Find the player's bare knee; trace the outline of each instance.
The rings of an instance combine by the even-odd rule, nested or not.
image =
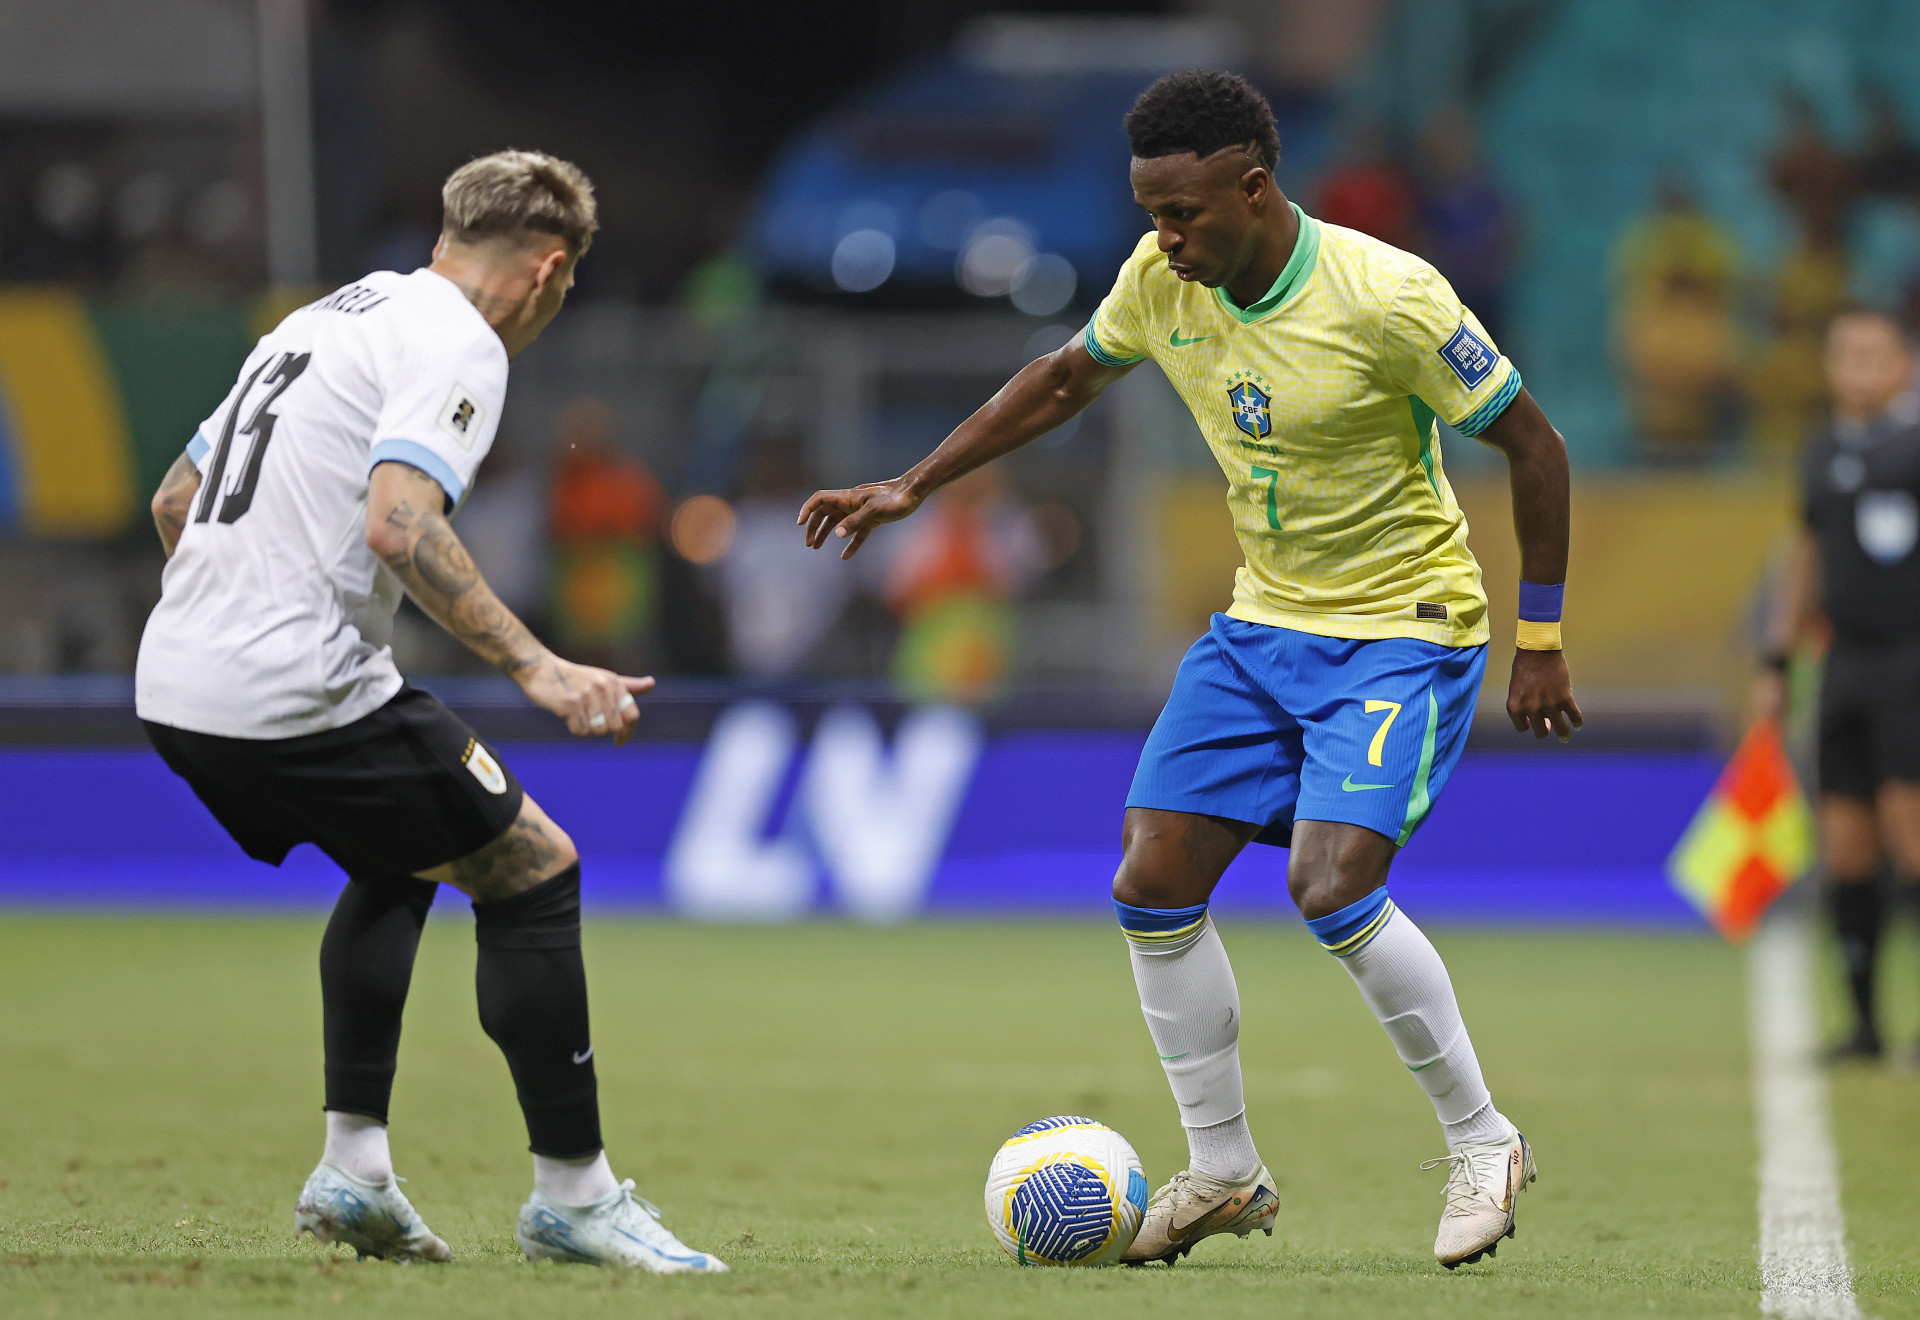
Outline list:
[[[1123,859],[1111,886],[1114,899],[1132,906],[1158,908],[1181,907],[1206,902],[1225,868],[1244,843],[1218,821],[1190,814],[1129,808],[1123,828]]]
[[[547,868],[547,874],[540,876],[541,881],[579,862],[580,856],[570,837],[556,828],[553,831],[553,860]]]
[[[1382,886],[1385,877],[1359,873],[1342,873],[1336,870],[1315,871],[1299,874],[1290,872],[1288,879],[1289,893],[1304,919],[1313,920],[1330,915],[1363,899]]]
[[[1384,884],[1394,851],[1393,842],[1362,827],[1307,820],[1296,824],[1287,877],[1289,894],[1306,920],[1327,916],[1366,897]]]
[[[529,797],[524,800],[519,821],[531,821],[544,837],[550,856],[545,868],[552,874],[579,862],[579,854],[570,836],[560,827]]]
[[[1312,920],[1339,910],[1344,905],[1337,902],[1339,889],[1337,877],[1328,871],[1290,866],[1287,881],[1290,896],[1305,919]]]
[[[1113,881],[1111,892],[1116,901],[1137,907],[1156,908],[1187,906],[1206,899],[1203,891],[1199,898],[1191,897],[1192,885],[1181,883],[1179,878],[1154,874],[1150,868],[1131,866],[1124,860]]]
[[[1116,901],[1138,907],[1182,906],[1184,901],[1174,898],[1178,886],[1147,858],[1140,856],[1130,844],[1114,877],[1111,888],[1112,896]]]
[[[494,840],[466,856],[421,876],[451,884],[483,903],[513,896],[557,876],[580,860],[572,839],[528,796],[513,824]]]

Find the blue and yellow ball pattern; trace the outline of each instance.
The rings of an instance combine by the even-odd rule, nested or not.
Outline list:
[[[993,1159],[986,1186],[986,1213],[997,1240],[1021,1265],[1099,1266],[1117,1263],[1138,1231],[1148,1198],[1147,1180],[1136,1153],[1120,1134],[1090,1118],[1066,1114],[1027,1124],[1012,1135]]]

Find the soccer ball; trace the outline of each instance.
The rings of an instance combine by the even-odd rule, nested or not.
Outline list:
[[[1138,1233],[1148,1198],[1147,1180],[1135,1151],[1119,1133],[1089,1118],[1069,1115],[1042,1119],[1017,1130],[992,1160],[984,1193],[988,1221],[1000,1245],[1022,1265],[1102,1266],[1116,1264]]]

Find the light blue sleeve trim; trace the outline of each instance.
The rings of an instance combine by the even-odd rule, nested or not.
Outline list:
[[[185,452],[190,461],[197,469],[202,464],[212,447],[202,434],[197,431],[186,445]]]
[[[431,477],[441,485],[451,506],[457,506],[463,498],[466,487],[447,462],[432,450],[417,442],[400,439],[388,439],[376,443],[371,450],[369,469],[384,461],[398,461],[414,467]]]
[[[1470,437],[1478,436],[1500,416],[1516,397],[1522,386],[1521,373],[1513,367],[1507,379],[1495,393],[1465,418],[1452,424],[1455,430],[1461,434]]]
[[[1144,360],[1144,356],[1131,358],[1123,358],[1112,355],[1101,346],[1096,336],[1093,321],[1089,320],[1086,326],[1083,337],[1084,345],[1090,356],[1103,365],[1115,367],[1130,366]]]

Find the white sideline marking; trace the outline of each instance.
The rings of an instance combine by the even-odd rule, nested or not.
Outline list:
[[[1845,1243],[1836,1156],[1831,1137],[1824,1079],[1817,1056],[1818,1039],[1811,974],[1811,935],[1807,922],[1785,914],[1765,924],[1753,940],[1750,964],[1751,1031],[1759,1150],[1759,1213],[1763,1316],[1770,1320],[1860,1320]]]

